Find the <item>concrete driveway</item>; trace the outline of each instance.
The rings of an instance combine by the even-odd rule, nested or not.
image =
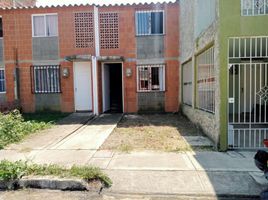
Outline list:
[[[0,160],[6,159],[11,161],[20,160],[26,160],[41,164],[58,164],[68,166],[75,165],[84,165],[88,163],[90,159],[96,152],[106,139],[112,132],[123,115],[119,114],[103,114],[96,118],[88,114],[77,114],[75,113],[62,120],[59,124],[52,128],[33,135],[29,137],[19,144],[12,144],[5,149],[0,151]]]

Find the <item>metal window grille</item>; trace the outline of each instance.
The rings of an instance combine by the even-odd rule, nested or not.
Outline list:
[[[228,140],[229,148],[238,149],[249,149],[262,148],[264,147],[262,141],[268,138],[268,37],[253,37],[235,38],[229,38],[229,82],[229,88],[228,111],[229,115],[228,124]]]
[[[184,104],[192,106],[192,74],[193,76],[192,69],[192,61],[190,61],[188,62],[182,66],[183,72],[183,77],[182,75],[183,81],[183,102]]]
[[[31,66],[32,87],[32,92],[37,94],[40,93],[40,94],[45,93],[59,93],[61,92],[60,77],[60,66],[58,65],[48,65],[46,66]]]
[[[264,15],[268,14],[268,0],[241,0],[241,12],[242,16],[251,16],[260,15]]]
[[[101,49],[112,49],[119,48],[119,14],[117,13],[100,13],[99,16],[100,35],[100,45]]]
[[[164,11],[137,11],[136,14],[136,35],[140,36],[145,35],[153,35],[164,34]]]
[[[75,44],[76,48],[92,48],[94,45],[94,26],[93,13],[91,12],[82,12],[80,13],[74,13],[74,21],[75,27],[74,25],[75,31]]]
[[[211,47],[211,48],[207,50],[201,54],[197,56],[197,79],[196,98],[197,108],[211,113],[215,113],[215,83],[214,62],[214,47]]]
[[[163,65],[140,65],[142,66],[137,66],[137,87],[139,92],[145,91],[143,92],[156,91],[164,91],[165,89],[165,66]]]
[[[5,70],[4,69],[0,69],[0,92],[5,92],[6,91],[5,80]]]

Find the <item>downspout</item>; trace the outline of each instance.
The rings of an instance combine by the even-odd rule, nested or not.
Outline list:
[[[94,32],[95,38],[95,56],[92,56],[92,68],[93,86],[93,113],[97,115],[99,115],[98,95],[98,63],[97,59],[100,55],[99,41],[99,18],[98,7],[96,6],[94,6]]]

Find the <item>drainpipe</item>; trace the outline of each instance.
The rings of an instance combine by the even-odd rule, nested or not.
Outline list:
[[[93,113],[97,115],[99,115],[98,98],[98,63],[97,59],[100,55],[99,40],[99,18],[98,7],[96,6],[94,6],[94,21],[95,45],[95,56],[92,56],[92,68],[93,86]]]

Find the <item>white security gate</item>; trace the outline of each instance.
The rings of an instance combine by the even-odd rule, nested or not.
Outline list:
[[[230,38],[229,43],[229,104],[228,111],[229,115],[228,126],[228,140],[229,148],[236,149],[250,149],[263,148],[263,139],[268,138],[268,61],[268,37],[252,37],[248,38]]]

